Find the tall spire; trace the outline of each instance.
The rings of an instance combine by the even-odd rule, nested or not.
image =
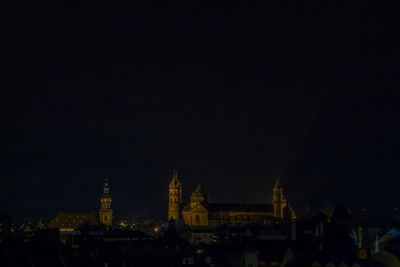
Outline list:
[[[279,179],[279,177],[277,177],[274,184],[273,189],[273,196],[272,201],[274,213],[274,216],[278,218],[282,218],[285,216],[284,211],[287,207],[287,202],[283,189],[282,185]]]
[[[107,175],[105,178],[103,191],[103,195],[108,195],[110,194],[109,185],[109,179]]]
[[[106,176],[104,182],[103,193],[100,199],[100,203],[99,218],[100,223],[104,225],[110,229],[113,225],[113,216],[112,203],[112,199],[110,193],[109,184],[109,180],[108,176]]]
[[[177,171],[173,171],[172,178],[169,184],[169,188],[168,189],[169,193],[168,212],[168,220],[172,218],[175,220],[181,218],[181,214],[182,194],[182,185],[180,181],[179,180]]]
[[[175,187],[179,185],[180,183],[178,176],[178,172],[174,170],[172,175],[172,179],[171,180],[170,185],[174,185]]]
[[[282,186],[280,180],[280,178],[281,177],[277,176],[274,183],[274,188],[278,188]]]

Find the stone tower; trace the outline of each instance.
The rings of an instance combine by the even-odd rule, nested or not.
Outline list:
[[[207,201],[207,196],[206,194],[200,185],[198,185],[195,190],[192,194],[190,198],[190,207],[193,208],[197,207],[200,204]]]
[[[274,216],[278,218],[284,218],[284,211],[287,207],[287,201],[285,195],[284,195],[282,186],[279,180],[279,178],[277,178],[274,184],[273,189],[273,197],[272,202],[273,204]]]
[[[103,193],[100,199],[99,221],[99,222],[104,225],[108,228],[112,228],[113,224],[113,212],[111,204],[112,204],[112,199],[110,194],[109,185],[109,180],[106,176],[104,184]]]
[[[168,213],[168,220],[172,219],[176,220],[177,219],[181,219],[182,194],[182,185],[178,178],[178,176],[177,172],[174,172],[172,178],[171,182],[169,184],[169,192]]]

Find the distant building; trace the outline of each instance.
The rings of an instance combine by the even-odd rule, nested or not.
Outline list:
[[[177,172],[174,172],[172,178],[171,182],[169,184],[169,195],[168,216],[168,220],[172,219],[176,220],[181,218],[182,195],[182,185],[178,178],[178,176]]]
[[[199,226],[191,228],[190,237],[189,239],[190,243],[196,245],[205,244],[210,245],[214,243],[216,243],[217,239],[216,233],[216,229],[206,226]]]
[[[69,232],[73,232],[86,227],[97,226],[102,225],[110,229],[113,225],[113,212],[111,204],[112,200],[110,193],[109,186],[109,180],[106,176],[104,184],[103,193],[100,199],[100,207],[98,216],[93,212],[60,212],[50,221],[49,226],[51,228],[58,228],[61,233]]]
[[[182,205],[182,185],[178,178],[177,172],[175,172],[169,185],[168,219],[183,219],[186,225],[191,226],[215,226],[227,224],[228,225],[243,225],[255,223],[262,223],[270,219],[295,218],[295,214],[284,195],[282,185],[277,178],[273,188],[273,195],[272,204],[263,203],[261,204],[253,204],[239,203],[235,204],[229,203],[209,203],[206,194],[199,184],[192,194],[188,203]]]
[[[112,200],[109,188],[109,180],[106,176],[104,184],[103,193],[100,199],[99,221],[99,222],[109,228],[112,228],[113,224],[113,219]]]
[[[99,223],[97,217],[95,213],[75,212],[59,212],[56,217],[51,220],[49,224],[49,228],[58,228],[62,232],[72,232],[76,231],[83,226],[97,226]]]

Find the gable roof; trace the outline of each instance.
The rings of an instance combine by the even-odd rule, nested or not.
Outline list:
[[[233,203],[208,203],[206,207],[207,207],[207,209],[214,212],[231,211],[252,212],[273,212],[273,205],[271,204],[253,204]]]

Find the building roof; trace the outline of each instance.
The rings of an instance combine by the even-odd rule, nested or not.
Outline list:
[[[233,203],[208,203],[206,206],[208,210],[216,212],[219,211],[232,211],[251,212],[273,212],[273,205],[271,204],[253,204]]]
[[[281,183],[280,182],[279,177],[277,177],[274,183],[274,188],[278,188],[282,187]]]
[[[181,182],[179,180],[178,176],[178,172],[174,171],[172,177],[172,181],[171,179],[169,186],[172,187],[170,186],[174,187],[181,186]]]
[[[192,196],[203,196],[205,195],[205,191],[203,189],[200,184],[198,184],[195,189],[193,193],[192,192]]]
[[[98,225],[98,221],[97,217],[95,213],[75,212],[59,212],[56,216],[56,217],[52,219],[49,225],[52,228],[56,228],[68,230],[75,230],[80,226],[85,225],[83,224],[88,224],[92,226],[94,225]]]

